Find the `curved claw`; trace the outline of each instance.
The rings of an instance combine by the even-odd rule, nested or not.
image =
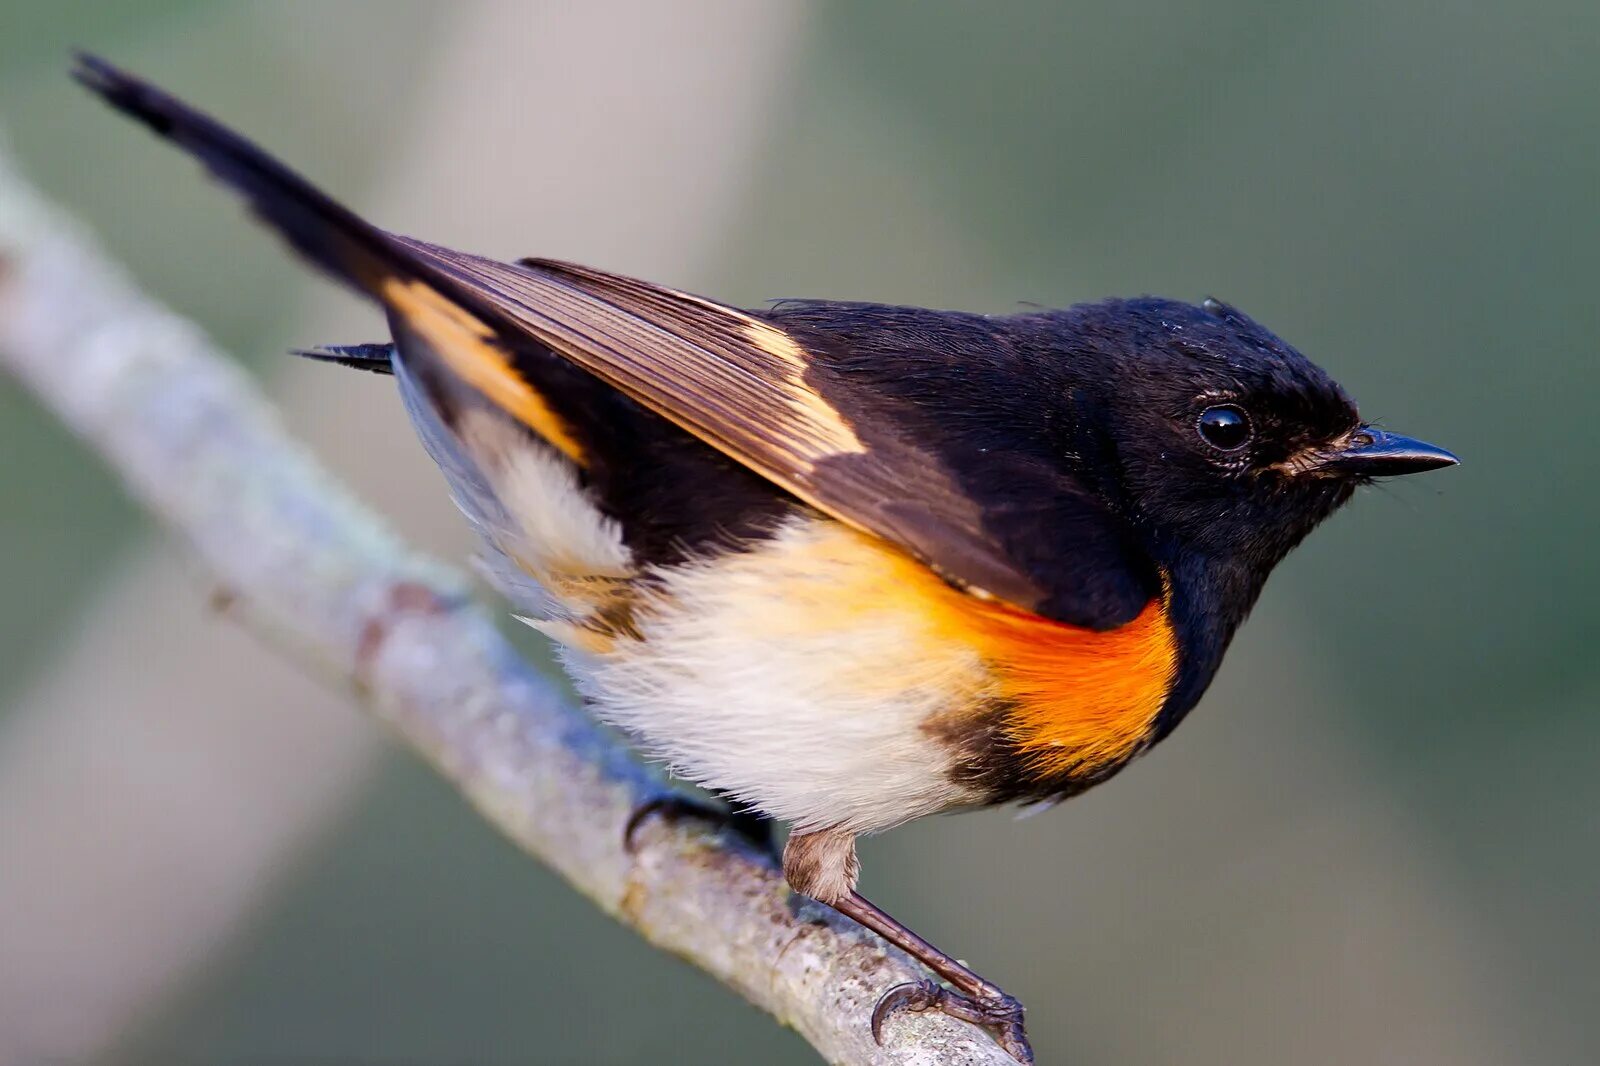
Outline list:
[[[903,1009],[918,1013],[937,1006],[945,990],[929,979],[904,983],[892,987],[881,996],[871,1015],[871,1031],[876,1043],[882,1045],[882,1025],[891,1014]]]
[[[719,828],[730,828],[760,853],[770,856],[776,855],[776,846],[772,836],[772,825],[769,819],[757,814],[728,810],[685,794],[666,792],[646,800],[635,808],[624,826],[623,841],[625,851],[632,855],[637,849],[637,832],[651,817],[678,818],[698,818]]]
[[[974,998],[956,992],[929,979],[895,985],[883,994],[874,1008],[871,1018],[871,1030],[875,1041],[882,1045],[882,1025],[890,1015],[902,1009],[918,1013],[935,1010],[982,1027],[992,1035],[1004,1050],[1020,1063],[1029,1066],[1034,1062],[1034,1056],[1024,1030],[1022,1005],[1017,999],[1003,993],[994,998]]]
[[[635,807],[624,826],[623,833],[623,845],[626,852],[632,855],[637,849],[636,834],[643,824],[655,816],[679,813],[683,804],[688,803],[687,798],[666,794],[648,800]]]

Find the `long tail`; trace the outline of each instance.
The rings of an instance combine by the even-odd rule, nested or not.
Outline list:
[[[80,53],[72,76],[112,105],[198,158],[215,177],[244,194],[253,211],[318,267],[368,295],[377,296],[384,279],[412,273],[388,235],[355,215],[243,137],[159,89],[97,57]]]
[[[73,77],[118,110],[131,116],[198,159],[219,180],[243,194],[253,212],[316,266],[360,292],[388,305],[396,282],[420,282],[490,327],[514,336],[524,333],[482,294],[417,255],[398,239],[356,215],[248,140],[170,94],[96,56],[78,52]]]

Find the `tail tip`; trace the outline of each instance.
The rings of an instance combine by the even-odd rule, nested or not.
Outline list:
[[[102,95],[108,95],[127,83],[128,76],[104,59],[84,49],[74,48],[71,52],[72,61],[71,76],[82,85]]]
[[[160,105],[163,95],[153,87],[101,57],[83,49],[73,49],[71,75],[78,83],[96,94],[119,110],[141,120],[158,132],[166,133],[172,122]]]

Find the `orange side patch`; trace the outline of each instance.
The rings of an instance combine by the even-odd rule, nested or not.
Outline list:
[[[882,550],[898,558],[899,584],[905,595],[920,598],[944,635],[974,648],[993,672],[996,694],[1011,704],[1011,734],[1034,771],[1045,777],[1090,772],[1119,763],[1136,754],[1145,742],[1177,674],[1177,642],[1167,614],[1165,594],[1151,601],[1135,619],[1111,631],[1097,631],[1059,623],[996,601],[981,600],[952,588],[916,561],[885,545]]]
[[[583,448],[542,396],[511,365],[503,349],[494,342],[492,330],[466,310],[452,302],[424,282],[389,277],[380,285],[381,298],[402,315],[410,326],[420,334],[456,374],[581,467],[586,462]]]
[[[1002,694],[1014,704],[1012,735],[1034,769],[1044,776],[1092,771],[1121,763],[1136,754],[1144,744],[1177,674],[1177,648],[1163,596],[1151,601],[1136,618],[1115,630],[1097,631],[1057,623],[999,604],[979,603],[966,611],[977,644],[995,669]]]

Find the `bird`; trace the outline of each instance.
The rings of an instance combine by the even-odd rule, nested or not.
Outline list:
[[[413,426],[477,536],[481,568],[517,614],[552,639],[589,708],[652,757],[751,816],[789,824],[780,867],[793,891],[832,907],[906,951],[938,977],[886,989],[869,1020],[874,1037],[893,1013],[937,1010],[984,1027],[1019,1062],[1033,1061],[1021,1002],[872,903],[860,891],[856,840],[932,814],[1009,804],[1056,804],[1107,780],[1168,736],[1200,700],[1275,565],[1367,482],[1455,465],[1452,453],[1365,422],[1343,387],[1293,347],[1229,303],[1138,297],[992,315],[864,302],[785,300],[753,311],[588,266],[538,257],[503,263],[378,229],[221,123],[103,59],[79,53],[73,76],[111,105],[193,156],[308,262],[383,308],[392,340],[308,350],[316,358],[392,376]]]

